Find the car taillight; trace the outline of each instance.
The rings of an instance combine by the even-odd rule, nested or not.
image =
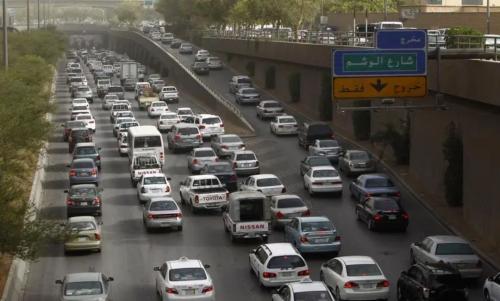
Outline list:
[[[270,272],[263,272],[263,278],[274,278],[278,275],[276,273]]]
[[[199,197],[200,196],[196,195],[194,200],[197,205],[199,202]]]
[[[399,198],[401,195],[401,193],[400,192],[396,192],[395,194],[394,192],[394,196]]]
[[[149,219],[154,219],[155,216],[151,214],[148,214],[147,217]]]
[[[72,199],[67,199],[66,202],[66,204],[71,206],[76,204],[75,203]]]
[[[364,197],[365,195],[365,198],[367,198],[371,197],[371,194],[369,193],[365,193]]]
[[[210,292],[214,290],[213,286],[207,286],[206,288],[205,286],[202,290],[202,293],[206,293]]]
[[[374,215],[373,218],[374,221],[379,221],[383,218],[382,217],[381,215],[377,213],[377,214]]]
[[[334,240],[336,241],[340,241],[341,239],[341,237],[337,235]]]
[[[167,286],[166,291],[166,293],[169,294],[178,294],[178,291],[174,288],[168,288]]]
[[[256,167],[259,166],[259,161],[256,161],[255,164]]]
[[[350,289],[359,287],[359,283],[358,285],[357,283],[352,281],[349,281],[344,284],[344,288],[346,288]]]
[[[181,218],[182,217],[182,213],[177,213],[176,216],[177,217]]]
[[[199,129],[205,129],[205,125],[199,125],[199,127],[198,125]]]
[[[282,193],[286,193],[286,188],[284,187],[283,186]]]
[[[377,283],[377,287],[389,287],[390,285],[389,281],[388,280],[385,280],[381,281]]]
[[[176,134],[174,138],[176,142],[177,141],[181,139],[181,136],[178,134]]]
[[[96,158],[96,160],[101,160],[100,156],[99,154]]]
[[[146,193],[146,191],[145,187],[142,187],[141,189],[141,193]]]
[[[245,144],[242,144],[238,147],[241,149],[245,148]]]
[[[280,219],[284,218],[284,214],[280,211],[279,210],[276,214],[276,218]]]
[[[162,152],[160,152],[160,160],[163,161],[164,159],[164,153]]]
[[[298,276],[309,276],[310,274],[309,270],[307,269],[308,270],[303,270],[298,272]]]
[[[224,149],[228,149],[228,146],[226,145],[221,145],[221,148]]]
[[[407,212],[403,212],[402,215],[403,219],[408,220],[409,218],[409,214]]]
[[[309,241],[307,237],[303,235],[301,235],[300,238],[300,242],[304,243],[308,243]]]
[[[99,233],[95,233],[94,236],[95,240],[101,240],[101,235]]]
[[[310,216],[310,211],[308,208],[303,214],[303,216]]]
[[[69,176],[76,176],[76,170],[73,170],[73,169],[69,171]]]
[[[170,187],[168,184],[165,189],[165,192],[170,192]]]
[[[193,159],[192,162],[192,164],[198,164],[198,160],[197,159]]]
[[[479,260],[476,264],[476,267],[482,267],[482,261]]]
[[[91,175],[95,176],[96,174],[97,176],[97,169],[95,168],[94,167],[91,171]]]
[[[93,205],[100,205],[101,203],[101,201],[99,197],[96,197],[93,201]]]
[[[221,122],[220,127],[224,127],[224,124],[222,123]]]

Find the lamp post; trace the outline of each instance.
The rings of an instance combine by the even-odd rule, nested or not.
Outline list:
[[[487,16],[486,15],[487,19],[486,21],[487,23],[487,34],[490,34],[490,0],[487,0],[487,12],[486,10]]]

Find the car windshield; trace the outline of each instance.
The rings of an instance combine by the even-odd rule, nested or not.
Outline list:
[[[72,168],[79,169],[87,169],[94,168],[94,164],[93,161],[76,161],[78,162],[73,162]]]
[[[187,127],[185,128],[180,128],[178,129],[178,133],[182,135],[194,135],[199,133],[198,129],[194,127]]]
[[[350,159],[353,160],[368,160],[369,158],[368,154],[365,152],[352,152],[350,155]]]
[[[123,88],[121,87],[116,86],[112,86],[108,88],[108,92],[123,92]]]
[[[465,243],[439,243],[436,248],[436,250],[435,254],[438,255],[473,255],[474,253],[472,249],[469,244]]]
[[[396,200],[392,199],[380,199],[374,201],[374,209],[380,211],[399,211],[399,206]]]
[[[245,84],[249,84],[251,83],[251,79],[249,78],[240,78],[236,81],[240,84],[244,83],[243,84],[244,84],[247,83]]]
[[[195,152],[194,157],[199,157],[197,158],[206,157],[214,157],[216,156],[214,152],[211,150],[200,150]]]
[[[255,182],[257,182],[257,186],[260,187],[278,186],[282,185],[282,184],[278,178],[271,177],[269,178],[259,179]]]
[[[71,188],[69,192],[69,195],[72,197],[93,197],[97,196],[97,192],[95,188],[93,187],[79,187],[75,188]]]
[[[241,161],[252,160],[256,160],[255,154],[251,153],[246,153],[244,154],[237,154],[236,157],[236,161]]]
[[[178,208],[174,201],[155,201],[151,203],[149,210],[152,211],[162,211],[173,210],[177,210]]]
[[[320,140],[319,142],[319,146],[323,148],[334,147],[338,147],[339,145],[337,141],[335,140]]]
[[[87,147],[77,147],[76,152],[77,155],[95,155],[97,153],[95,148],[91,146]]]
[[[264,103],[263,107],[270,108],[281,108],[281,104],[276,102],[271,102],[269,103]]]
[[[166,103],[162,102],[158,102],[156,103],[152,103],[152,106],[155,107],[165,107],[167,106]]]
[[[281,269],[294,268],[303,267],[306,265],[303,259],[300,257],[296,255],[292,255],[288,256],[287,255],[283,256],[277,256],[270,259],[267,266],[270,269]]]
[[[339,175],[337,171],[332,169],[328,169],[326,170],[317,170],[313,171],[313,177],[316,178],[323,178],[334,177],[338,177]]]
[[[203,118],[202,123],[205,124],[214,125],[212,124],[217,124],[221,123],[221,122],[220,118],[216,117],[211,117],[209,118]]]
[[[90,115],[77,115],[76,118],[78,120],[91,120],[92,118],[92,116]]]
[[[333,225],[328,221],[306,221],[308,222],[303,222],[301,223],[301,227],[303,232],[308,232],[325,231],[329,231],[333,230]]]
[[[207,279],[207,276],[203,268],[181,268],[179,269],[173,269],[169,271],[169,280],[172,281],[184,281],[203,280]]]
[[[221,142],[224,143],[241,143],[242,141],[239,137],[235,136],[224,136],[226,137],[221,137]]]
[[[374,178],[370,179],[367,179],[365,185],[365,187],[369,188],[382,187],[393,187],[394,185],[390,179],[386,178]]]
[[[309,291],[305,292],[298,292],[294,293],[294,300],[297,301],[333,301],[330,295],[327,291]]]
[[[296,120],[294,118],[290,117],[285,117],[287,118],[279,118],[279,123],[296,123]]]
[[[331,166],[331,164],[328,158],[324,157],[313,157],[308,160],[309,166],[313,167],[316,166]]]
[[[230,164],[218,164],[214,165],[209,165],[208,168],[208,173],[227,173],[232,172],[232,169]]]
[[[242,92],[242,94],[255,94],[258,92],[254,89],[243,89]]]
[[[303,201],[299,198],[288,198],[284,199],[280,199],[278,202],[278,208],[290,208],[301,207],[305,207],[305,205]]]
[[[95,295],[99,295],[103,293],[103,289],[101,283],[98,281],[83,281],[81,282],[72,282],[66,283],[64,290],[64,295],[67,296],[82,296]]]
[[[377,276],[382,275],[382,273],[378,266],[375,264],[353,264],[351,265],[346,265],[346,270],[347,276],[352,277],[373,276]]]
[[[78,222],[71,222],[68,226],[71,231],[87,231],[96,230],[96,225],[93,223],[95,222],[87,221],[82,221]]]
[[[164,184],[166,184],[166,180],[165,177],[161,176],[157,176],[159,177],[145,177],[144,180],[144,185]]]

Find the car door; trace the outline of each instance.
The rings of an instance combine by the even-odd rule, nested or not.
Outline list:
[[[285,240],[293,244],[294,245],[297,240],[299,223],[297,219],[293,218],[292,221],[285,226]]]
[[[366,222],[368,222],[368,212],[370,208],[366,208],[369,206],[369,200],[364,200],[362,201],[356,205],[358,210],[358,215],[360,219]]]
[[[491,288],[490,297],[492,300],[493,301],[500,301],[500,273],[498,274],[497,274],[491,283]]]
[[[342,273],[342,264],[336,259],[331,259],[327,264],[326,274],[325,272],[324,274],[325,282],[330,288],[334,290],[336,288]]]
[[[163,263],[159,270],[159,271],[156,272],[156,288],[158,289],[162,296],[162,300],[163,300],[163,296],[166,292],[166,288],[167,268],[167,264],[165,263]]]
[[[142,174],[137,185],[137,190],[140,191],[141,191],[144,186],[144,177]]]
[[[308,169],[308,162],[307,157],[303,159],[300,164],[300,169],[302,174],[306,174],[305,173]]]
[[[360,189],[361,181],[358,177],[358,179],[355,179],[351,184],[351,192],[353,197],[357,199],[359,199],[360,195]]]
[[[418,296],[420,289],[422,286],[421,282],[423,278],[423,274],[422,273],[418,268],[414,267],[413,267],[409,269],[408,274],[405,278],[404,285],[405,286],[401,288],[404,289],[404,295],[410,300],[418,300]]]
[[[413,255],[416,261],[425,263],[426,261],[427,256],[424,254],[429,252],[429,245],[431,241],[428,237],[421,242],[418,242],[414,244],[413,251]]]
[[[181,182],[180,185],[180,190],[181,198],[185,200],[187,200],[189,199],[189,195],[188,191],[190,186],[190,179],[188,178]]]
[[[310,167],[310,169],[306,171],[303,177],[305,187],[309,188],[312,182],[312,170]]]

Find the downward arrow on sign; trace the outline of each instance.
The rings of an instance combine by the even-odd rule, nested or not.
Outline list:
[[[387,85],[387,83],[382,83],[380,79],[377,79],[376,83],[370,83],[370,84],[377,92],[381,92]]]

